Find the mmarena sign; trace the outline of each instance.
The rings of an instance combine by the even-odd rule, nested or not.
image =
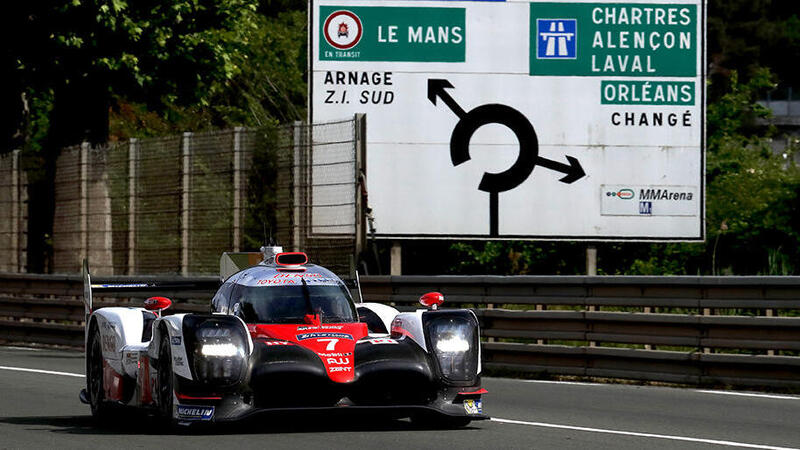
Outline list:
[[[367,113],[367,186],[378,238],[570,239],[579,240],[704,240],[705,4],[702,0],[645,1],[392,1],[311,0],[310,12],[310,122],[342,119],[356,113]]]

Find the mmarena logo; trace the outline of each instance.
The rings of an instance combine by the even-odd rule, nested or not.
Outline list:
[[[357,15],[347,10],[339,10],[330,14],[325,21],[323,28],[323,33],[326,40],[330,45],[338,49],[345,50],[352,48],[358,44],[363,34],[363,29],[361,21]]]
[[[624,188],[617,191],[612,191],[606,192],[606,195],[610,197],[614,197],[625,200],[629,200],[635,197],[635,192],[631,189]]]

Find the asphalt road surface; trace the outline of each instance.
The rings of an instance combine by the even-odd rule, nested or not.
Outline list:
[[[474,422],[466,428],[457,430],[423,430],[415,428],[407,421],[384,421],[330,417],[263,417],[235,426],[165,430],[155,427],[152,420],[137,416],[128,417],[123,423],[100,427],[91,418],[89,408],[78,401],[78,393],[84,384],[82,352],[0,347],[0,448],[190,448],[195,449],[246,448],[433,448],[616,449],[691,449],[736,448],[778,449],[800,447],[800,396],[623,385],[523,381],[498,378],[485,378],[484,411],[493,416],[491,421]]]

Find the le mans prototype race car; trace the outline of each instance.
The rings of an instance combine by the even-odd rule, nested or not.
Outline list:
[[[90,405],[94,417],[106,417],[121,405],[144,408],[172,423],[223,422],[239,420],[263,412],[301,411],[382,413],[393,418],[407,417],[422,424],[449,427],[464,426],[473,420],[488,419],[482,409],[480,377],[481,368],[478,320],[471,310],[438,310],[444,298],[438,293],[424,294],[419,301],[429,309],[402,313],[389,306],[375,303],[355,303],[345,283],[328,269],[309,263],[305,253],[281,251],[280,247],[264,247],[264,261],[226,277],[211,302],[211,314],[163,314],[172,302],[165,297],[149,297],[142,307],[108,307],[92,310],[92,293],[107,290],[158,288],[150,284],[92,285],[86,262],[84,268],[86,320],[86,388],[79,393],[82,401]]]

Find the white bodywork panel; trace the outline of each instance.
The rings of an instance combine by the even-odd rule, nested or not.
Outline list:
[[[357,303],[356,307],[363,307],[368,309],[375,313],[381,320],[384,323],[386,330],[391,330],[392,321],[399,314],[398,310],[390,306],[378,303]],[[383,333],[370,333],[370,336],[379,334],[383,336]]]

